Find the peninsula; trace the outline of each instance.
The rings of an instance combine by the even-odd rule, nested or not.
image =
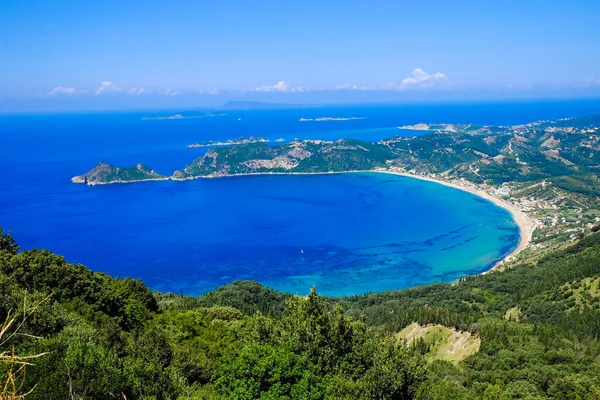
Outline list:
[[[320,117],[318,118],[301,118],[300,117],[299,122],[309,122],[313,121],[314,122],[335,121],[343,121],[362,120],[366,118],[362,117]]]
[[[228,114],[222,113],[204,112],[190,111],[185,112],[181,112],[176,114],[163,116],[147,117],[142,117],[141,120],[175,120],[195,118],[218,117],[225,116]]]
[[[418,123],[420,124],[400,126],[399,125],[398,129],[403,130],[428,131],[441,131],[456,132],[455,125],[451,124],[432,124]]]
[[[338,172],[356,170],[368,170],[386,165],[386,161],[394,156],[389,149],[378,144],[364,142],[352,139],[345,139],[336,141],[311,140],[295,141],[274,146],[268,145],[262,142],[247,143],[242,145],[212,149],[175,174],[177,179],[190,179],[204,177],[213,177],[242,174],[284,172]]]

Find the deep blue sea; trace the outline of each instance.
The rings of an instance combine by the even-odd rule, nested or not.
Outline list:
[[[167,175],[187,164],[206,149],[187,149],[186,145],[199,141],[231,139],[246,134],[272,139],[335,139],[349,137],[372,141],[399,134],[416,134],[397,130],[397,126],[422,122],[496,124],[516,124],[537,120],[599,113],[600,101],[563,102],[392,106],[356,106],[254,111],[221,111],[225,116],[169,120],[146,120],[142,118],[173,115],[176,111],[33,115],[0,115],[0,225],[13,234],[22,248],[47,248],[78,264],[116,276],[140,278],[155,290],[199,294],[236,279],[252,279],[279,290],[305,294],[313,284],[322,294],[337,295],[396,289],[440,281],[454,281],[463,275],[483,272],[518,245],[518,229],[508,212],[489,202],[456,189],[414,179],[374,173],[298,176],[257,176],[175,182],[150,182],[89,187],[70,183],[70,177],[87,171],[100,161],[123,165],[142,162]],[[299,122],[299,118],[364,118],[347,121]]]

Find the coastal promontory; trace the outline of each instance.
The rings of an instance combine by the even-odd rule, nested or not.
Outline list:
[[[242,144],[235,146],[223,147],[212,149],[192,162],[182,171],[177,171],[177,178],[181,179],[201,177],[214,177],[241,174],[266,173],[300,173],[333,172],[360,170],[368,170],[385,167],[387,160],[391,159],[393,155],[388,148],[379,144],[365,142],[352,139],[344,139],[335,141],[309,140],[298,141],[272,146],[259,142]]]
[[[84,174],[73,177],[71,180],[74,183],[93,185],[115,183],[121,183],[152,180],[164,180],[169,178],[157,173],[149,167],[140,163],[135,166],[129,167],[120,167],[101,162],[90,171]]]

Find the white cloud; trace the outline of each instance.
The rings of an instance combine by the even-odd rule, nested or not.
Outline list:
[[[438,72],[434,74],[430,74],[419,68],[415,68],[412,73],[412,76],[402,80],[400,84],[397,84],[393,82],[388,82],[382,85],[364,85],[360,86],[355,84],[343,84],[335,86],[335,90],[353,90],[374,91],[405,90],[413,88],[429,88],[448,80],[445,74]]]
[[[334,90],[352,90],[371,91],[382,90],[386,90],[387,88],[386,86],[378,87],[380,86],[370,85],[365,85],[361,86],[354,84],[345,84],[341,85],[337,85]]]
[[[82,92],[73,87],[69,87],[57,86],[48,93],[48,95],[71,95],[75,94],[80,93]]]
[[[360,88],[356,85],[346,84],[342,84],[340,85],[336,85],[335,90],[356,90]]]
[[[430,74],[426,72],[420,68],[415,68],[412,73],[412,77],[408,77],[403,79],[398,89],[402,90],[410,88],[422,88],[431,87],[440,82],[446,81],[447,79],[446,75],[437,71],[435,74]]]
[[[383,89],[384,88],[373,85],[364,85],[360,87],[359,86],[358,90],[368,91],[383,90]]]
[[[169,96],[176,96],[181,94],[181,92],[179,91],[174,90],[171,88],[167,88],[163,93],[164,95]]]
[[[213,89],[205,89],[199,90],[199,94],[217,95],[222,93],[220,89],[216,88],[211,88]]]
[[[306,90],[301,87],[294,88],[290,87],[288,82],[284,81],[279,81],[274,85],[268,86],[268,85],[257,87],[251,90],[257,92],[302,92]]]
[[[147,91],[143,88],[130,88],[127,92],[128,94],[135,95],[139,95],[146,92]]]
[[[115,92],[119,91],[119,88],[113,83],[109,81],[103,81],[101,85],[96,91],[95,94],[97,95],[107,93]]]

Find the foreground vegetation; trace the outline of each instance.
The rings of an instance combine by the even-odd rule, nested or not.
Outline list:
[[[117,279],[77,266],[46,250],[20,250],[10,235],[0,234],[0,317],[16,316],[18,332],[0,343],[3,351],[22,357],[42,355],[29,360],[20,393],[30,392],[28,399],[94,398],[161,399],[527,399],[591,399],[600,397],[600,295],[597,284],[600,273],[600,233],[593,233],[565,249],[547,254],[533,265],[523,264],[482,276],[464,278],[456,285],[438,284],[413,289],[338,298],[322,298],[313,289],[307,298],[282,294],[249,281],[236,282],[199,297],[153,293],[142,282],[131,279]],[[398,333],[415,322],[421,325],[439,324],[407,342]],[[1,360],[7,372],[16,370],[13,358]],[[451,335],[465,338],[466,347],[448,342]]]

